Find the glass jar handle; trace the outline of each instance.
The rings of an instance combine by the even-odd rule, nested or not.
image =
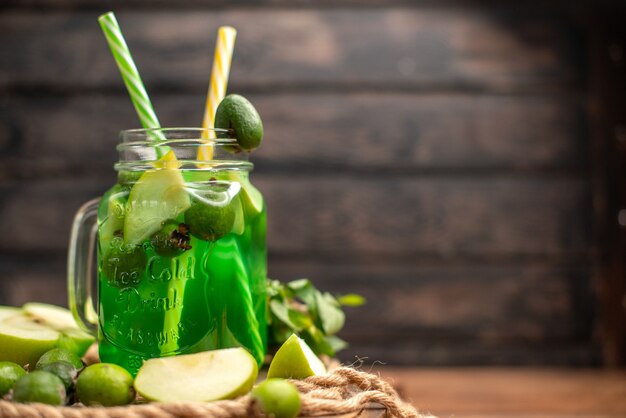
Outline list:
[[[74,218],[70,237],[68,259],[68,297],[70,310],[79,326],[88,333],[95,335],[97,330],[97,314],[93,304],[92,291],[92,276],[97,230],[97,216],[100,197],[87,202],[78,210]]]

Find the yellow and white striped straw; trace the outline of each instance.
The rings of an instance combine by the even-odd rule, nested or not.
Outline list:
[[[225,96],[228,82],[235,41],[237,32],[233,27],[227,26],[223,26],[219,28],[215,49],[214,58],[202,125],[203,128],[214,128],[216,109]],[[201,161],[210,161],[213,157],[213,147],[210,145],[203,145],[198,148],[197,159]],[[216,137],[212,131],[208,135],[204,135],[205,139],[211,139]]]

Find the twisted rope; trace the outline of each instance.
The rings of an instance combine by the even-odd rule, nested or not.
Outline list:
[[[430,415],[421,415],[409,404],[402,401],[391,385],[375,375],[349,368],[339,368],[327,375],[310,377],[301,381],[291,380],[301,393],[301,416],[307,416],[354,413],[361,411],[370,404],[378,404],[387,410],[387,416],[402,418],[426,418]],[[209,403],[184,402],[137,404],[121,407],[94,407],[72,406],[58,407],[41,404],[22,404],[0,400],[0,418],[201,418],[257,418],[264,417],[256,403],[249,395],[233,400],[218,401]]]
[[[328,414],[343,414],[361,411],[367,404],[374,403],[383,406],[387,411],[387,416],[403,418],[424,418],[428,416],[419,414],[413,406],[402,401],[397,393],[389,383],[383,380],[378,376],[346,367],[342,367],[334,370],[331,374],[319,376],[313,376],[301,381],[293,380],[291,381],[303,395],[301,413],[303,415]]]

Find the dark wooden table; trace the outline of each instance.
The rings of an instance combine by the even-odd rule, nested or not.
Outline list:
[[[586,418],[626,418],[626,370],[613,371],[590,369],[543,369],[521,368],[475,368],[433,369],[376,367],[372,370],[392,382],[406,400],[410,400],[421,412],[429,412],[437,417],[474,418],[563,418],[567,417]],[[371,411],[370,416],[381,416],[380,412]]]

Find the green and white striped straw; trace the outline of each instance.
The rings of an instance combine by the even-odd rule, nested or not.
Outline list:
[[[113,56],[118,67],[142,126],[146,129],[158,129],[161,127],[138,71],[120,29],[119,25],[113,12],[109,12],[100,16],[98,20],[103,31]],[[155,147],[158,159],[170,150],[165,147]],[[161,132],[157,131],[150,134],[155,140],[164,140],[165,138]]]

